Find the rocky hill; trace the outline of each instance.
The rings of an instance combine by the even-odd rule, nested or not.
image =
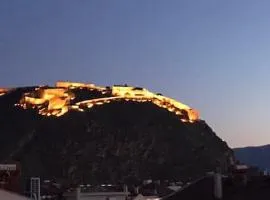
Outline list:
[[[52,178],[62,181],[71,183],[134,182],[145,179],[176,179],[185,180],[198,177],[208,171],[212,171],[218,166],[226,170],[232,152],[225,142],[220,139],[204,121],[199,118],[198,112],[181,103],[160,94],[155,94],[143,88],[135,88],[126,86],[98,87],[92,84],[86,84],[59,82],[55,87],[39,86],[0,90],[0,159],[1,163],[8,163],[12,161],[20,161],[23,176],[38,176],[48,179]]]

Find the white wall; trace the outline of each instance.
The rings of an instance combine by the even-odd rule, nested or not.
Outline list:
[[[17,194],[2,190],[0,190],[0,200],[28,200],[28,198],[18,195]]]

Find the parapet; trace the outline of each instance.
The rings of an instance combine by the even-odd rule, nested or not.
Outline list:
[[[97,86],[94,84],[90,83],[88,84],[76,82],[63,81],[60,81],[56,82],[56,87],[59,88],[73,89],[78,88],[80,89],[85,88],[92,90],[97,90],[102,91],[106,90],[106,87],[103,87]]]
[[[88,84],[76,82],[61,81],[57,81],[59,82],[56,82],[56,87],[61,88],[95,88],[95,85],[93,84]]]

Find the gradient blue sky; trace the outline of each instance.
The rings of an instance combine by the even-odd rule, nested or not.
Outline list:
[[[231,147],[266,144],[270,143],[269,124],[270,114],[269,110],[270,96],[269,92],[270,78],[270,1],[266,0],[146,0],[84,0],[78,1],[70,0],[47,0],[43,1],[33,0],[0,0],[0,85],[6,87],[40,84],[52,84],[58,80],[69,80],[87,82],[93,82],[100,85],[108,85],[125,83],[148,88],[152,90],[177,99],[199,110],[201,115],[222,139],[226,140]]]

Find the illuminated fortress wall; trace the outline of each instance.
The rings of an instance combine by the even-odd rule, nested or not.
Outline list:
[[[51,115],[60,116],[64,114],[69,111],[68,107],[70,102],[70,100],[74,99],[75,96],[66,89],[60,88],[51,88],[47,89],[41,88],[37,88],[35,92],[31,93],[25,93],[20,102],[20,104],[16,104],[26,109],[30,107],[39,109],[39,114],[50,116]]]
[[[96,86],[95,84],[88,84],[75,82],[59,81],[57,82],[56,83],[56,87],[59,88],[65,88],[69,89],[70,87],[70,89],[79,88],[84,88],[93,89],[97,90],[102,91],[106,89],[105,87]]]
[[[5,88],[0,88],[0,96],[2,96],[6,94],[9,90]]]
[[[155,94],[143,88],[138,88],[126,86],[113,86],[112,89],[112,94],[116,96],[120,96],[124,98],[132,98],[130,99],[138,98],[142,98],[147,100],[151,100],[154,103],[161,107],[163,107],[169,109],[169,111],[174,109],[173,107],[177,108],[176,109],[188,111],[187,112],[190,120],[193,121],[199,119],[199,115],[198,112],[190,108],[190,107],[175,100],[164,96]]]
[[[193,121],[199,120],[199,115],[197,111],[182,103],[170,98],[160,95],[151,92],[144,88],[125,86],[113,86],[111,89],[112,96],[110,97],[92,99],[78,102],[73,105],[70,104],[71,100],[76,99],[75,95],[68,89],[81,88],[88,88],[91,90],[96,90],[104,92],[106,88],[97,86],[93,84],[88,84],[68,82],[56,82],[56,88],[37,88],[34,92],[30,93],[25,93],[19,104],[16,104],[26,109],[30,107],[39,109],[39,114],[50,116],[62,116],[70,110],[75,110],[83,112],[85,108],[86,110],[94,106],[101,105],[115,101],[123,100],[127,101],[144,102],[151,102],[156,105],[167,110],[176,114],[176,115],[183,116],[185,111],[188,116],[188,120],[181,118],[182,121],[195,122]]]
[[[93,84],[86,84],[82,83],[72,82],[71,82],[60,81],[56,82],[56,87],[65,88],[95,88],[95,85]]]
[[[155,96],[154,93],[151,92],[143,88],[139,88],[127,86],[113,86],[112,89],[112,94],[115,96],[127,97],[128,98],[135,97],[133,98],[140,97],[144,97],[153,98]]]

